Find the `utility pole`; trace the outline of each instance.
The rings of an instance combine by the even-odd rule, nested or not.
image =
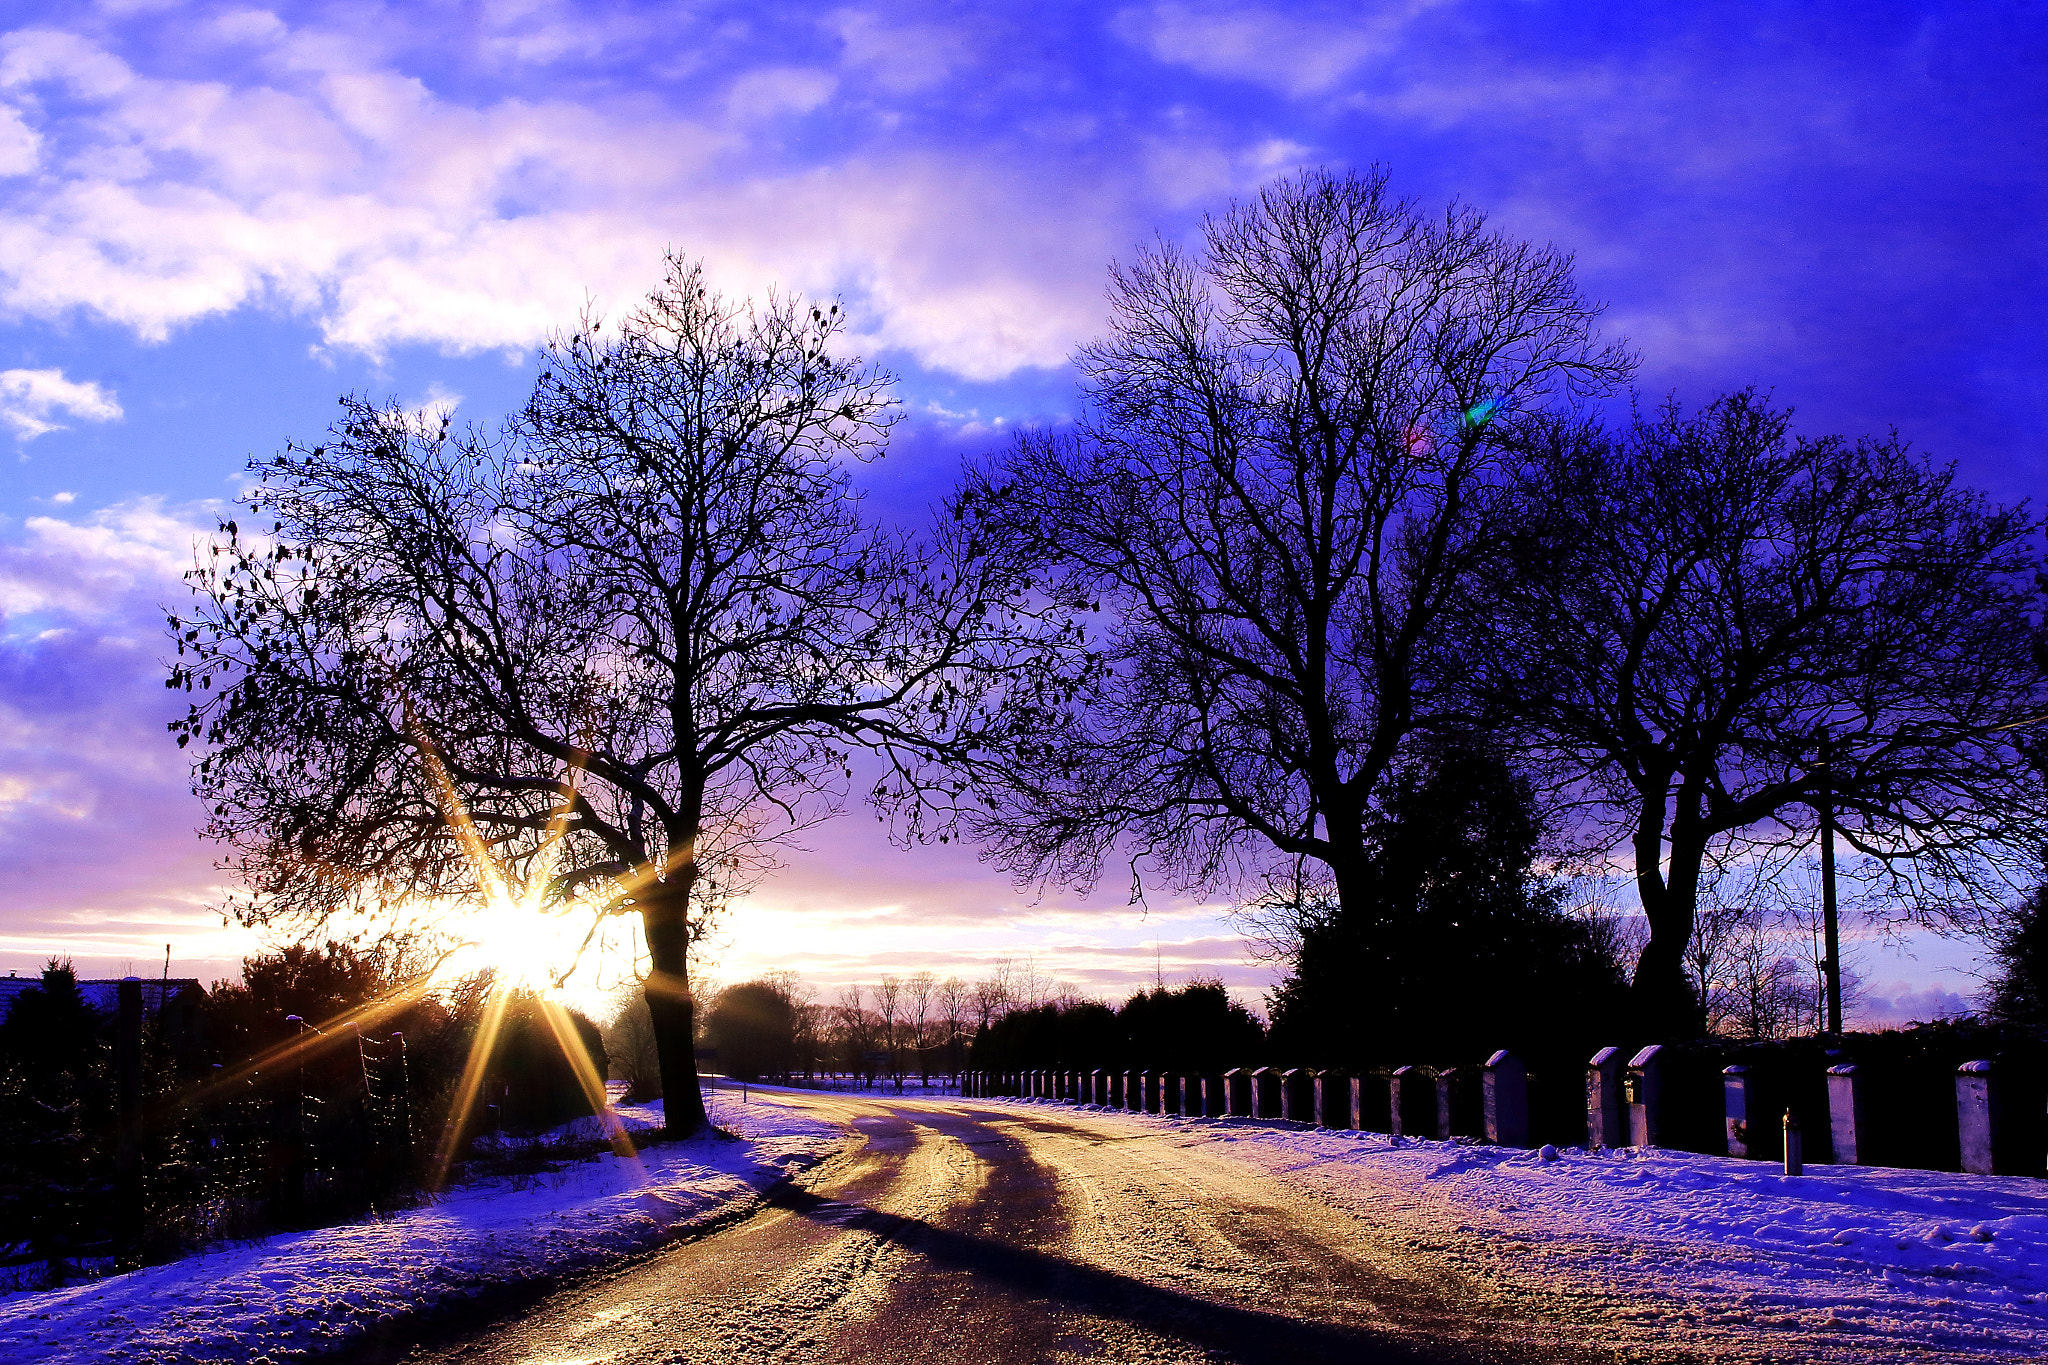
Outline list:
[[[1824,727],[1819,733],[1819,764],[1820,790],[1817,806],[1819,817],[1825,957],[1823,967],[1826,986],[1828,1033],[1838,1036],[1843,1032],[1840,957],[1835,869],[1835,823],[1832,792],[1832,740]]]

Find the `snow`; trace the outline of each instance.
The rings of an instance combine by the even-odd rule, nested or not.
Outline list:
[[[1669,1343],[1680,1332],[1688,1351],[1706,1358],[1756,1359],[1759,1332],[1796,1331],[1799,1359],[2048,1359],[2048,1180],[1808,1163],[1804,1176],[1786,1177],[1776,1165],[1659,1149],[1520,1149],[1315,1129],[1268,1120],[1127,1117],[1127,1122],[1169,1131],[1181,1143],[1228,1146],[1229,1154],[1380,1227],[1394,1227],[1442,1258],[1511,1288],[1568,1300],[1567,1312],[1600,1320],[1619,1345]]]
[[[335,1349],[385,1321],[466,1299],[495,1286],[546,1279],[621,1258],[748,1207],[771,1182],[816,1163],[847,1140],[842,1129],[769,1104],[743,1104],[735,1091],[706,1094],[713,1122],[741,1140],[709,1136],[648,1147],[635,1162],[609,1154],[534,1177],[480,1181],[450,1189],[431,1203],[377,1220],[282,1235],[104,1279],[0,1297],[0,1361],[258,1362]],[[618,1115],[629,1130],[659,1126],[658,1101],[653,1107],[620,1106]],[[602,1138],[595,1118],[561,1131],[566,1139]]]

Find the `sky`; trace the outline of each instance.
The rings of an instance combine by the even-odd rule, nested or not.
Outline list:
[[[1745,384],[1770,390],[1808,433],[1898,431],[1996,499],[2032,499],[2048,461],[2048,6],[2038,3],[1703,3],[988,4],[315,3],[295,6],[11,0],[0,30],[0,970],[30,971],[55,952],[92,974],[136,971],[231,977],[258,941],[219,920],[220,883],[165,722],[163,607],[178,604],[193,542],[234,499],[247,460],[322,429],[345,392],[446,407],[485,424],[522,401],[537,343],[587,309],[618,312],[654,283],[666,250],[702,258],[727,293],[792,291],[845,303],[857,351],[897,373],[906,417],[885,460],[863,476],[883,514],[914,518],[947,488],[961,459],[1076,411],[1069,355],[1103,328],[1106,267],[1297,168],[1386,166],[1397,190],[1423,204],[1470,203],[1504,232],[1575,252],[1579,282],[1641,355],[1640,394],[1694,402]],[[924,967],[974,976],[1005,955],[1092,993],[1213,972],[1255,1004],[1273,969],[1248,960],[1222,909],[1157,895],[1127,906],[1123,888],[1020,890],[961,848],[895,849],[859,808],[817,831],[725,926],[714,971],[728,979],[786,966],[827,984]],[[1953,1009],[1972,988],[1970,947],[1916,939],[1912,957],[1865,945],[1873,1018]]]

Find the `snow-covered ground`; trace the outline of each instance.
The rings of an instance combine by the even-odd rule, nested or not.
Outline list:
[[[743,1104],[735,1091],[711,1091],[706,1097],[714,1124],[742,1137],[740,1141],[708,1136],[650,1147],[635,1161],[612,1155],[572,1162],[556,1172],[523,1179],[482,1181],[453,1188],[431,1203],[384,1219],[277,1236],[138,1271],[52,1290],[0,1296],[0,1361],[161,1363],[218,1361],[261,1362],[335,1348],[387,1321],[470,1297],[484,1290],[602,1264],[744,1207],[783,1174],[813,1165],[846,1139],[843,1130],[773,1106]],[[629,1127],[657,1126],[658,1110],[628,1106],[619,1110]],[[602,1137],[595,1120],[585,1119],[583,1137]]]
[[[1475,1144],[1324,1131],[1273,1122],[1125,1116],[1129,1122],[1169,1130],[1180,1143],[1227,1145],[1231,1155],[1382,1226],[1412,1234],[1436,1254],[1516,1290],[1552,1296],[1573,1316],[1599,1319],[1619,1341],[1682,1346],[1705,1358],[1756,1359],[1757,1340],[1789,1328],[1803,1345],[1784,1359],[2048,1359],[2048,1179],[1809,1164],[1801,1177],[1785,1177],[1775,1165],[1655,1149],[1521,1151]],[[1051,1105],[1055,1102],[1011,1100],[975,1104]]]

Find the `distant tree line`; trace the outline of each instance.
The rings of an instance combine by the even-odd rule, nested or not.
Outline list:
[[[867,795],[901,839],[969,840],[1023,881],[1091,885],[1116,866],[1133,891],[1197,894],[1242,905],[1288,966],[1273,1025],[1308,1049],[1366,1058],[1434,1031],[1450,1047],[1536,1011],[1671,1039],[1721,1026],[1780,1031],[1804,1011],[1805,981],[1776,929],[1715,922],[1733,884],[1768,887],[1815,849],[1825,814],[1863,901],[1897,921],[1979,933],[2005,915],[2048,847],[2041,518],[1985,499],[1894,436],[1805,435],[1769,396],[1738,387],[1701,405],[1620,406],[1637,365],[1578,287],[1569,254],[1496,231],[1472,208],[1421,209],[1375,172],[1296,174],[1111,270],[1108,331],[1076,352],[1082,415],[972,463],[931,524],[913,535],[866,519],[850,471],[883,450],[896,409],[889,376],[846,356],[839,306],[723,300],[680,258],[642,306],[612,322],[591,315],[547,344],[527,404],[494,430],[350,397],[327,434],[255,463],[257,487],[193,570],[194,604],[170,618],[195,788],[247,889],[241,918],[318,933],[348,914],[522,889],[559,914],[637,919],[648,954],[643,1029],[677,1126],[697,1123],[695,945],[784,840],[853,796],[855,750],[881,770]],[[790,1049],[940,1060],[932,1019],[872,995],[831,1015],[769,991],[731,1006],[789,1022]],[[1626,881],[1635,936],[1567,890],[1583,877]]]

